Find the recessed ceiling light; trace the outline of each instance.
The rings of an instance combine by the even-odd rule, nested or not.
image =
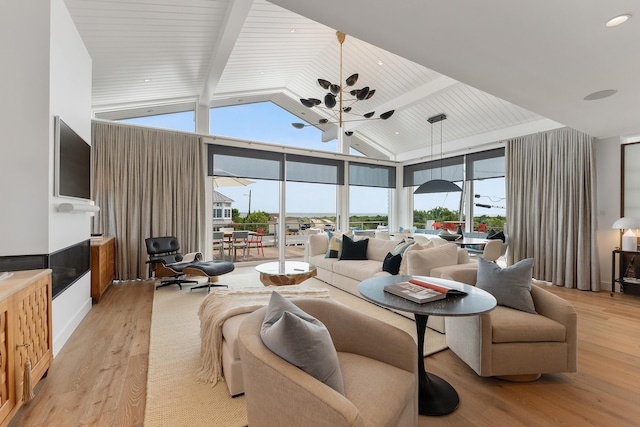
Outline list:
[[[295,33],[297,31],[296,28],[292,28],[290,31],[290,33]]]
[[[400,132],[399,131],[395,131],[395,134],[398,135],[399,135]]]
[[[146,78],[145,77],[144,82],[149,82],[152,80],[150,78]]]
[[[597,100],[612,96],[613,95],[617,93],[617,90],[613,89],[609,89],[607,90],[603,90],[592,93],[584,97],[584,100],[588,101]]]
[[[379,60],[378,62],[378,66],[379,64],[380,66],[384,64],[385,63],[381,60]]]
[[[628,20],[632,15],[630,14],[623,14],[612,18],[606,22],[605,27],[611,28],[622,24]]]

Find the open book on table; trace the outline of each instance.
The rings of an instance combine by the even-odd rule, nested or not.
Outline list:
[[[411,279],[411,280],[385,286],[384,291],[391,293],[417,303],[424,303],[438,300],[446,298],[447,296],[462,295],[466,295],[465,292],[442,285],[439,285],[421,280],[415,279]]]

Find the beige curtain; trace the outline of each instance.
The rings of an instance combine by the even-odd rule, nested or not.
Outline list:
[[[116,238],[116,279],[127,280],[148,277],[147,255],[145,241],[147,237],[174,236],[179,239],[183,253],[201,250],[205,234],[205,174],[204,167],[205,151],[203,143],[197,135],[108,123],[92,122],[93,148],[93,192],[96,204],[102,209],[94,219],[94,230]]]
[[[598,291],[600,287],[599,280],[599,263],[596,242],[596,192],[595,163],[592,137],[568,128],[518,138],[508,141],[506,146],[507,229],[509,237],[508,264],[527,258],[534,258],[534,277],[564,287]]]

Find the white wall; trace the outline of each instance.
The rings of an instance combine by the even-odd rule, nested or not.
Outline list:
[[[620,217],[620,204],[621,200],[620,193],[620,148],[621,140],[618,136],[610,139],[596,140],[595,147],[596,169],[596,187],[597,219],[598,229],[596,234],[600,263],[601,290],[609,290],[611,286],[611,258],[612,250],[620,245],[619,232],[611,228],[612,223]]]
[[[3,11],[0,15],[0,56],[2,60],[2,77],[0,81],[0,91],[2,98],[0,105],[0,189],[0,256],[48,253],[49,177],[49,159],[50,135],[48,123],[49,111],[49,37],[50,27],[48,2],[3,2]]]
[[[3,130],[0,144],[0,256],[38,254],[48,254],[90,238],[90,223],[87,214],[63,214],[57,212],[57,205],[65,200],[53,196],[54,156],[53,117],[59,114],[84,140],[91,141],[91,59],[71,19],[63,0],[52,0],[41,2],[5,2],[0,19],[0,55],[3,59],[2,78],[0,82],[2,97],[0,104],[0,126]],[[86,274],[53,301],[53,338],[55,355],[91,307],[90,288],[90,274]]]
[[[49,252],[54,252],[90,238],[90,215],[83,213],[57,213],[57,205],[70,199],[53,196],[54,158],[53,117],[59,116],[80,136],[89,143],[91,142],[91,86],[92,62],[87,50],[62,0],[52,0],[51,5],[50,66],[50,112],[48,117],[49,137],[49,172],[48,177],[49,201]],[[91,273],[83,276],[53,301],[53,352],[55,356],[92,307],[90,292]],[[83,200],[76,203],[88,203]]]

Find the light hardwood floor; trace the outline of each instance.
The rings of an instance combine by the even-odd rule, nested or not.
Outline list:
[[[578,373],[543,375],[540,380],[530,383],[511,383],[490,378],[480,378],[448,349],[426,359],[427,370],[446,378],[459,392],[461,403],[454,413],[441,417],[420,417],[420,426],[625,426],[640,425],[640,297],[617,294],[611,298],[608,292],[594,293],[553,287],[552,291],[572,302],[578,311]],[[18,412],[10,427],[45,426],[143,426],[150,322],[153,293],[153,282],[133,282],[113,284],[91,311],[55,359],[48,376],[36,388],[37,397]]]

